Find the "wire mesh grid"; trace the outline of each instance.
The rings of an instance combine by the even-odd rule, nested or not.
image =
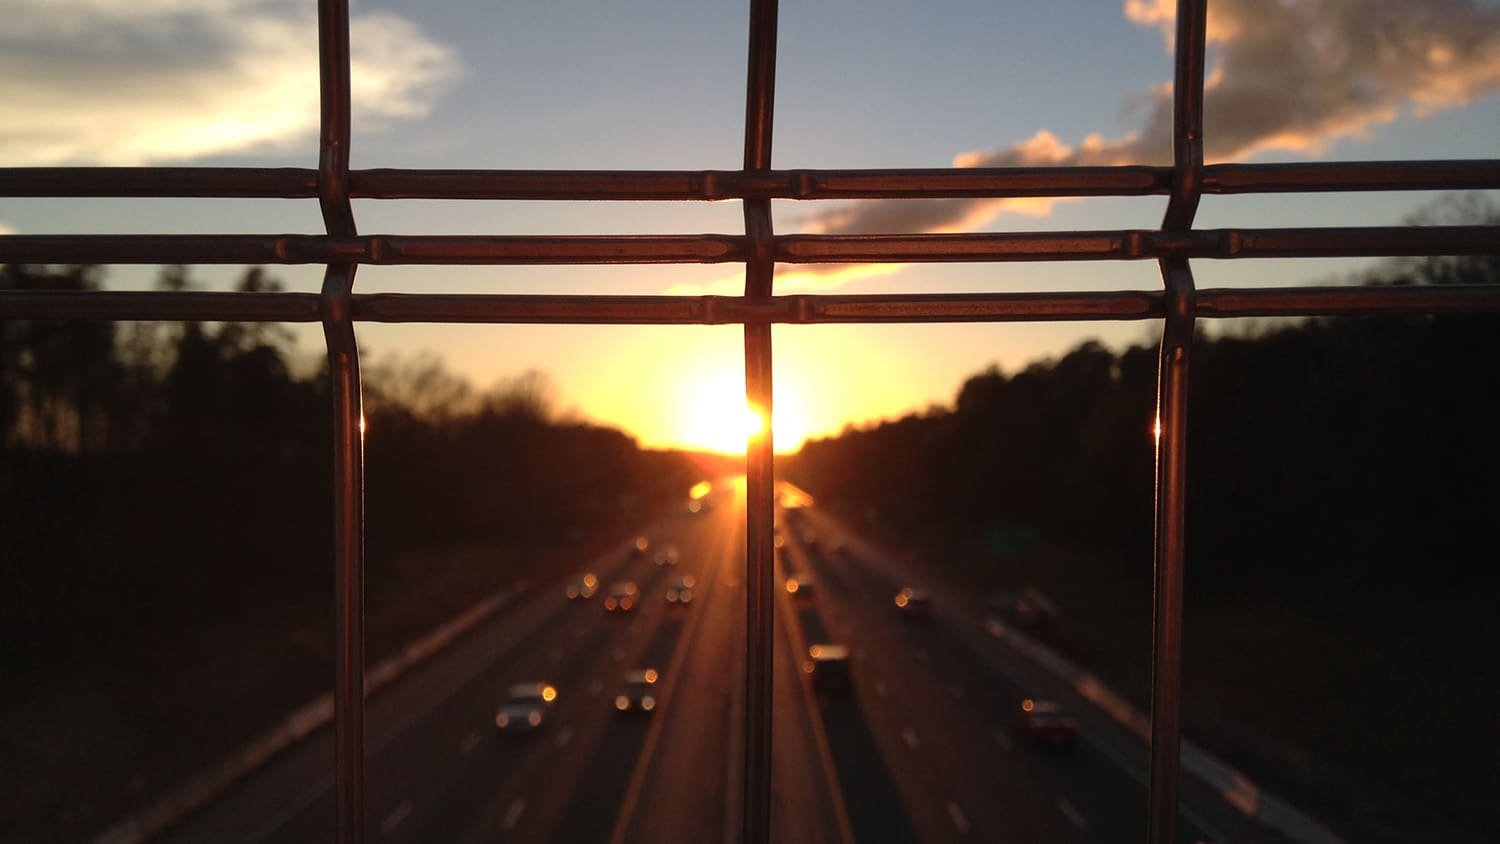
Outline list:
[[[777,0],[751,0],[749,17],[744,162],[740,171],[351,170],[349,11],[347,0],[319,0],[321,135],[318,169],[37,167],[0,169],[0,197],[242,197],[319,199],[325,235],[119,236],[0,236],[0,263],[325,264],[322,293],[0,291],[0,319],[217,320],[323,323],[334,390],[337,614],[335,726],[338,841],[363,841],[364,529],[359,358],[354,322],[743,324],[747,400],[767,416],[771,409],[771,326],[776,323],[855,323],[1107,320],[1163,319],[1158,381],[1156,527],[1148,841],[1173,842],[1177,810],[1187,376],[1195,319],[1256,316],[1351,315],[1500,310],[1500,284],[1459,288],[1326,287],[1198,290],[1190,259],[1229,258],[1494,254],[1500,226],[1460,226],[1196,230],[1194,216],[1202,195],[1500,188],[1500,160],[1204,165],[1202,117],[1207,0],[1177,2],[1172,166],[777,171],[771,167],[777,21]],[[772,199],[1139,196],[1168,195],[1168,208],[1158,230],[880,235],[776,235],[769,208]],[[403,236],[358,234],[351,198],[507,200],[741,200],[745,233],[680,236]],[[772,276],[778,263],[1015,261],[1157,260],[1164,284],[1159,292],[1001,292],[931,295],[775,295]],[[364,294],[354,292],[355,272],[363,264],[634,264],[642,263],[743,263],[743,296],[611,296]],[[747,572],[742,841],[766,842],[770,828],[773,446],[768,425],[748,448]]]

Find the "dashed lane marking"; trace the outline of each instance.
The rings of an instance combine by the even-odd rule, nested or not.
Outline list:
[[[464,736],[459,745],[459,752],[464,755],[471,753],[477,748],[481,741],[481,736],[476,732],[471,732]]]
[[[511,831],[519,820],[525,808],[525,802],[518,798],[511,804],[502,821],[502,829],[505,831]]]
[[[946,806],[946,809],[957,830],[961,834],[965,834],[969,831],[970,827],[969,821],[960,807],[954,802],[949,801]]]
[[[997,728],[992,732],[992,736],[997,744],[1003,749],[1008,751],[1012,749],[1012,743],[1010,737],[1002,730]]]
[[[410,801],[404,801],[381,822],[380,830],[382,835],[388,836],[413,812],[413,807]]]
[[[1088,826],[1087,820],[1076,807],[1065,798],[1059,798],[1057,802],[1057,807],[1061,812],[1074,826],[1080,830],[1085,830]]]

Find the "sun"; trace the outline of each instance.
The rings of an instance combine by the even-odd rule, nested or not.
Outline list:
[[[692,406],[687,418],[683,438],[687,446],[732,454],[744,454],[751,438],[762,430],[765,424],[762,416],[749,406],[745,396],[742,377],[737,373],[721,373],[702,380],[693,391]]]

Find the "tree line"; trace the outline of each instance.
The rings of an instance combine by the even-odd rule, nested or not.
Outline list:
[[[1187,541],[1190,586],[1225,589],[1317,578],[1369,588],[1457,589],[1495,576],[1489,531],[1500,504],[1500,368],[1495,359],[1500,320],[1495,314],[1450,314],[1370,318],[1318,318],[1225,328],[1200,325],[1190,358]],[[1038,362],[1010,374],[993,367],[966,380],[952,404],[811,442],[789,463],[788,474],[825,502],[922,543],[973,547],[997,560],[1031,552],[1048,540],[1086,548],[1142,577],[1149,576],[1152,554],[1157,349],[1139,345],[1115,352],[1087,341],[1058,359]],[[1397,259],[1355,280],[1365,284],[1448,285],[1500,283],[1500,255]],[[1500,224],[1498,209],[1470,195],[1429,208],[1418,221]]]
[[[118,635],[167,636],[328,600],[331,594],[332,424],[326,369],[315,352],[299,360],[291,333],[271,324],[0,320],[0,505],[7,521],[0,556],[7,584],[0,613],[7,641],[37,643],[16,655],[43,660],[112,630]],[[430,358],[368,366],[365,375],[367,549],[372,582],[391,573],[399,555],[464,545],[541,546],[587,539],[600,526],[638,515],[682,495],[698,478],[684,455],[643,450],[626,434],[559,415],[544,375],[528,372],[479,392]],[[100,288],[105,272],[95,266],[8,266],[0,268],[0,290],[90,290]],[[235,285],[241,292],[281,289],[264,270],[253,267]],[[156,282],[175,291],[195,286],[186,267],[167,267]]]

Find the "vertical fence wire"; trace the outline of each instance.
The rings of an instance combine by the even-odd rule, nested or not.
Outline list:
[[[744,844],[764,844],[769,841],[772,735],[773,610],[774,439],[772,432],[772,332],[768,319],[744,324],[746,400],[763,422],[747,446],[746,577],[746,661],[744,745],[745,772],[741,833]],[[767,173],[771,165],[776,43],[778,6],[776,0],[755,0],[751,3],[748,42],[744,168],[751,173]],[[744,220],[749,249],[745,280],[745,297],[752,303],[769,303],[775,264],[770,200],[762,198],[743,201]]]
[[[1147,840],[1153,844],[1172,844],[1175,838],[1180,773],[1181,649],[1182,637],[1188,368],[1196,311],[1195,285],[1187,257],[1168,257],[1159,261],[1164,285],[1164,322],[1159,361],[1156,431],[1155,544],[1154,563],[1151,714]],[[1206,40],[1206,0],[1179,0],[1177,5],[1174,84],[1172,186],[1162,226],[1165,235],[1185,235],[1190,233],[1201,196],[1204,157],[1202,119]]]
[[[353,326],[352,291],[357,264],[351,263],[328,264],[320,300],[329,365],[334,441],[335,668],[334,693],[336,827],[339,844],[358,844],[364,839],[364,576],[363,423],[358,349]],[[352,236],[357,233],[350,200],[349,151],[351,136],[349,0],[319,0],[320,134],[318,196],[325,226],[329,236]]]

